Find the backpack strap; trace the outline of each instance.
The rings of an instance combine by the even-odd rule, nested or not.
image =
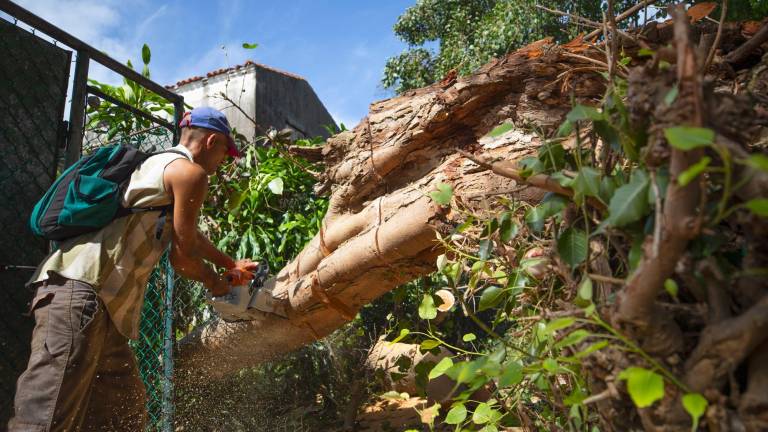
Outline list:
[[[168,213],[173,210],[173,204],[163,206],[141,207],[122,208],[118,210],[118,217],[125,216],[131,214],[146,212],[157,211],[161,212],[158,218],[157,226],[155,232],[155,236],[158,240],[161,238],[163,230],[167,220]],[[185,159],[192,161],[190,157],[185,153],[181,151],[172,149],[168,149],[152,153],[150,157],[161,154],[172,153],[184,156]]]

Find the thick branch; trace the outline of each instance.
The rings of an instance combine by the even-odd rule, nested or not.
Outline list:
[[[706,327],[702,333],[699,343],[687,362],[686,367],[685,383],[694,391],[701,392],[709,388],[716,388],[722,385],[730,372],[748,356],[754,349],[768,338],[768,296],[764,296],[759,302],[737,317]]]
[[[758,32],[750,39],[735,50],[728,54],[725,58],[726,62],[733,64],[737,64],[747,59],[750,54],[764,43],[768,41],[768,21],[766,21]]]
[[[655,311],[655,299],[663,287],[664,281],[672,275],[676,264],[686,249],[688,242],[698,234],[699,224],[696,211],[701,191],[699,182],[692,182],[685,186],[680,186],[676,178],[702,157],[701,150],[685,151],[672,147],[670,166],[671,177],[667,190],[662,222],[663,226],[658,255],[646,251],[637,269],[633,274],[621,294],[616,317],[619,322],[634,324],[641,335],[650,336],[655,332],[651,330],[662,323],[653,320],[664,316]],[[678,75],[680,91],[680,97],[676,102],[676,108],[685,113],[684,117],[691,126],[702,126],[701,101],[701,86],[696,66],[694,51],[688,39],[688,25],[684,8],[678,7],[675,12],[675,39],[678,56]],[[654,334],[655,342],[662,342],[664,350],[676,348],[680,345],[679,330],[665,338]],[[673,323],[667,322],[668,330]]]

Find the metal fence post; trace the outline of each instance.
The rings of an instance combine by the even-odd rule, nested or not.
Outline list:
[[[163,382],[162,413],[162,428],[163,432],[173,432],[173,426],[174,405],[173,388],[173,371],[174,367],[173,360],[173,321],[174,271],[170,263],[169,256],[164,261],[166,280],[166,287],[164,299],[164,327],[163,350],[163,365],[164,369]]]
[[[67,144],[65,162],[65,168],[73,164],[81,157],[87,93],[87,82],[90,58],[87,52],[82,51],[78,51],[76,61],[72,94],[72,101],[70,106],[69,131],[67,138]]]

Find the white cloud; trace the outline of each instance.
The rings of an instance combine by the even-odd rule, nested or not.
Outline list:
[[[168,6],[164,5],[156,9],[143,7],[144,0],[15,0],[23,7],[97,49],[106,53],[122,63],[131,58],[137,59],[140,47],[140,40],[149,28],[151,23],[166,12]],[[120,81],[120,76],[92,62],[89,77],[101,81],[115,83]],[[132,17],[141,20],[138,25],[134,25],[126,19],[129,14],[134,14],[138,10],[146,11],[146,17]],[[130,26],[131,31],[120,31]]]

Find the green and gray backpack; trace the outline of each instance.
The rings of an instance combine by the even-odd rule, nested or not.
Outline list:
[[[152,155],[163,153],[175,153],[188,156],[179,150],[169,150],[153,153],[142,152],[130,145],[117,145],[100,148],[91,154],[83,157],[65,171],[52,185],[35,206],[30,217],[30,227],[35,234],[49,240],[60,241],[86,233],[96,231],[108,225],[113,220],[136,212],[161,211],[163,216],[172,206],[140,208],[127,208],[122,206],[121,199],[136,168]]]

